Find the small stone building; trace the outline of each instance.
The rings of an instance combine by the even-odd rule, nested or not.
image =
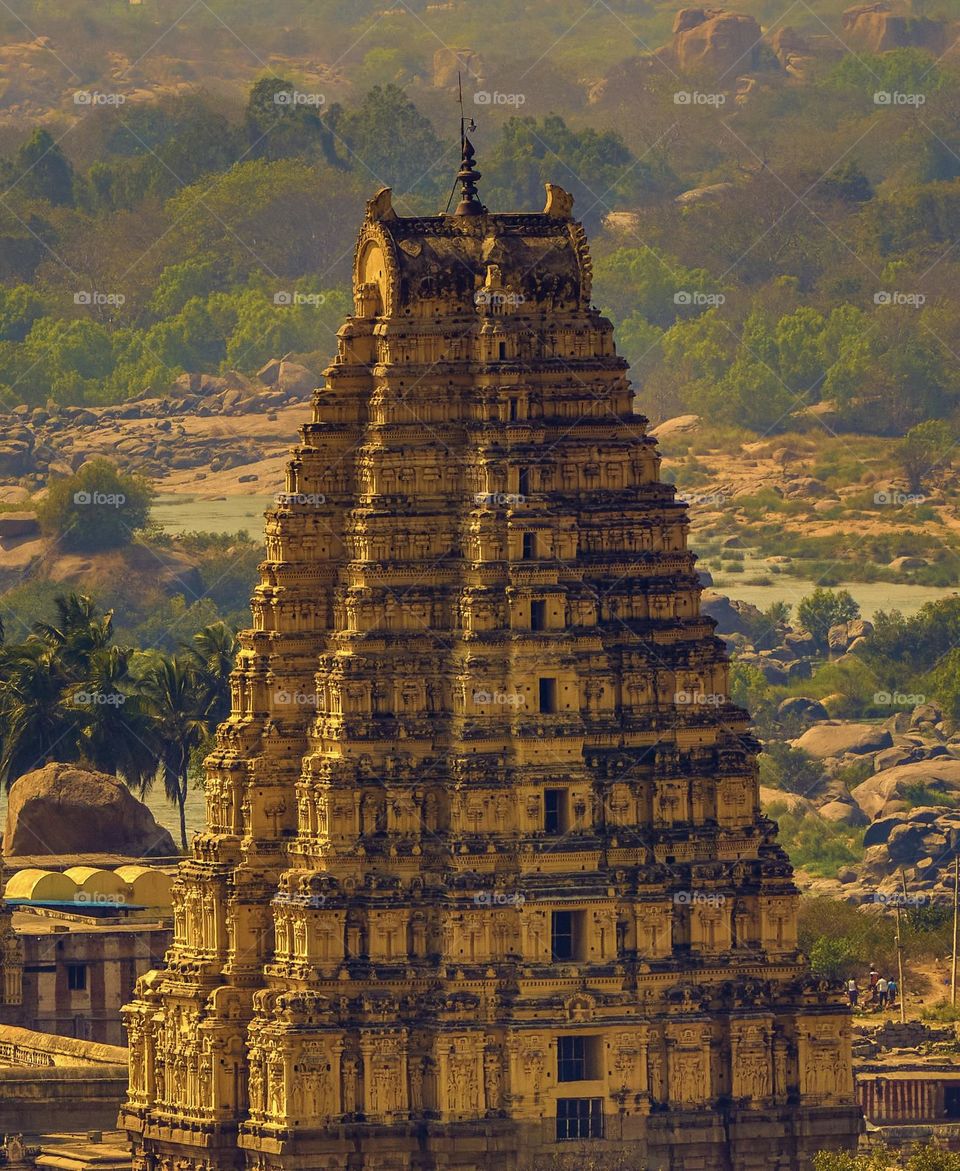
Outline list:
[[[954,1150],[960,1150],[960,1044],[952,1024],[937,1028],[914,1020],[904,1023],[889,1021],[878,1028],[861,1028],[854,1044],[856,1093],[868,1127],[886,1146],[897,1151],[933,1139]]]
[[[77,914],[43,914],[17,909],[11,922],[22,952],[22,988],[17,1021],[27,1028],[113,1045],[126,1044],[120,1009],[133,997],[136,979],[162,962],[173,935],[169,923],[105,921]]]

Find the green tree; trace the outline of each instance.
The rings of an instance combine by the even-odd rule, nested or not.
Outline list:
[[[51,396],[59,402],[83,402],[87,388],[95,381],[107,377],[113,369],[115,360],[111,333],[105,325],[89,318],[66,319],[43,315],[32,324],[17,355],[18,363],[24,368],[15,378],[17,388],[26,401],[44,403]]]
[[[403,90],[392,84],[372,88],[357,106],[347,109],[333,107],[328,118],[338,146],[338,152],[355,172],[362,177],[365,186],[378,185],[390,186],[398,193],[434,194],[447,185],[456,171],[457,155],[444,147],[429,121],[417,108]]]
[[[693,299],[693,294],[717,294],[721,289],[705,269],[687,269],[675,257],[659,255],[651,248],[620,248],[596,260],[594,276],[595,295],[615,321],[621,321],[637,313],[658,326],[667,327],[680,317],[704,311]]]
[[[811,970],[815,973],[836,981],[850,976],[854,970],[856,959],[854,949],[849,939],[845,937],[833,938],[822,936],[812,945],[809,957]]]
[[[289,289],[291,280],[324,271],[332,284],[349,272],[350,259],[344,255],[343,241],[355,234],[357,208],[364,194],[369,195],[371,180],[366,172],[361,183],[352,176],[292,159],[242,161],[211,183],[208,179],[185,188],[167,201],[164,210],[171,226],[163,244],[171,263],[181,263],[183,256],[218,256],[224,287],[245,283],[253,273],[262,281],[264,270],[272,275],[274,292]]]
[[[783,382],[775,369],[755,357],[751,351],[743,349],[716,388],[708,394],[707,401],[712,413],[722,421],[735,424],[764,435],[785,430],[789,425],[792,411],[803,404],[803,400],[795,396]]]
[[[874,195],[872,186],[868,178],[855,160],[847,159],[831,170],[820,183],[820,193],[853,204],[868,202]]]
[[[229,679],[239,645],[236,635],[224,622],[220,621],[205,627],[194,635],[188,648],[188,654],[194,665],[204,692],[201,702],[208,724],[214,728],[229,715],[230,709]]]
[[[801,600],[797,607],[797,618],[801,627],[813,637],[818,649],[823,651],[828,647],[827,638],[830,627],[860,617],[860,606],[848,591],[817,588],[814,592]]]
[[[926,484],[944,471],[955,446],[955,438],[952,428],[942,420],[928,419],[911,428],[899,445],[899,457],[911,492],[920,493]]]
[[[55,647],[38,639],[21,644],[5,647],[0,658],[0,778],[7,789],[23,774],[54,760],[73,760],[76,756],[77,716],[64,707],[62,699],[72,679]]]
[[[290,157],[306,159],[320,155],[329,162],[338,163],[334,147],[333,135],[321,116],[324,103],[322,94],[305,94],[312,101],[297,101],[301,88],[290,80],[270,75],[252,85],[244,115],[244,128],[249,157],[275,159]]]
[[[614,207],[633,206],[644,196],[674,188],[676,181],[663,160],[637,159],[617,132],[570,128],[559,115],[550,114],[543,118],[513,117],[506,122],[492,151],[479,161],[487,181],[481,187],[484,202],[495,209],[536,210],[543,206],[545,182],[557,182],[574,195],[577,215],[590,230],[599,224],[603,216]]]
[[[68,689],[64,700],[76,715],[77,757],[97,769],[120,776],[129,786],[143,791],[155,774],[161,749],[154,720],[144,697],[133,690],[129,670],[134,651],[130,648],[111,646],[98,650],[91,658],[81,680]]]
[[[149,303],[149,311],[162,319],[179,313],[191,299],[205,296],[221,286],[222,280],[220,259],[213,255],[193,257],[189,260],[166,266],[160,276]]]
[[[167,798],[178,807],[182,848],[187,849],[185,806],[188,793],[191,754],[209,732],[209,716],[206,684],[193,663],[184,657],[157,655],[139,681],[139,690],[153,719],[160,748],[159,769]]]
[[[842,1151],[821,1151],[816,1154],[813,1161],[814,1171],[892,1171],[891,1157],[884,1147],[867,1153],[857,1153]]]
[[[960,1153],[946,1149],[937,1142],[932,1142],[914,1148],[907,1162],[907,1171],[960,1171]]]
[[[218,369],[226,354],[224,337],[212,317],[208,300],[200,297],[191,297],[184,305],[180,312],[159,322],[149,329],[144,340],[145,347],[164,367],[189,371]]]
[[[43,316],[47,309],[44,301],[30,286],[21,285],[11,288],[0,286],[0,340],[20,342],[24,340],[36,320]]]
[[[91,166],[89,178],[94,200],[109,209],[131,208],[148,198],[165,198],[212,173],[227,170],[242,154],[241,136],[220,113],[216,112],[202,95],[189,95],[165,101],[155,113],[138,106],[124,110],[107,142],[107,148],[119,157],[108,157]]]
[[[824,82],[824,86],[829,86],[859,90],[865,102],[872,104],[874,93],[881,92],[931,95],[939,88],[942,78],[939,69],[931,63],[930,55],[921,48],[907,47],[874,54],[866,53],[852,53],[846,56]]]
[[[56,539],[63,548],[90,551],[114,548],[130,543],[136,530],[143,528],[148,521],[152,490],[141,477],[120,474],[108,460],[98,459],[85,464],[75,475],[52,481],[45,497],[38,508],[38,518],[44,533]]]
[[[809,307],[801,307],[791,314],[781,317],[777,323],[774,332],[780,376],[790,389],[801,396],[808,402],[815,402],[819,396],[819,387],[824,377],[822,336],[826,323],[821,313]]]
[[[120,776],[129,784],[142,787],[156,771],[158,748],[153,726],[141,700],[132,690],[128,667],[132,651],[113,645],[112,613],[100,614],[91,598],[73,593],[55,598],[53,620],[36,622],[25,643],[0,649],[0,774],[7,788],[22,774],[51,761],[76,761]]]
[[[760,735],[771,735],[775,733],[776,700],[771,686],[759,668],[749,664],[734,660],[730,668],[729,697],[732,703],[749,712]]]
[[[18,149],[14,158],[14,184],[33,197],[44,199],[55,205],[70,205],[73,201],[73,168],[61,148],[46,129],[38,128]]]
[[[46,643],[55,650],[69,672],[77,676],[86,671],[93,656],[110,645],[113,637],[112,611],[101,615],[92,599],[88,596],[73,592],[57,597],[54,602],[55,616],[52,622],[40,621],[34,623],[32,630],[35,637]]]
[[[779,788],[794,794],[806,795],[818,784],[823,774],[823,770],[819,763],[807,753],[778,740],[770,740],[765,743],[763,752],[760,757],[761,782],[768,786]]]

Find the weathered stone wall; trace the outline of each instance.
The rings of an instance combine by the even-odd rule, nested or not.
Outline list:
[[[128,1054],[127,1049],[37,1032],[10,1025],[0,1025],[0,1133],[21,1133],[28,1136],[59,1130],[113,1129],[128,1082]]]
[[[78,1131],[113,1128],[127,1087],[128,1073],[126,1065],[104,1065],[93,1068],[68,1067],[39,1069],[0,1067],[0,1133],[21,1133],[28,1136],[58,1131]]]

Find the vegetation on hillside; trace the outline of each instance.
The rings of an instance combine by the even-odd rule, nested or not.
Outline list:
[[[664,40],[666,10],[601,12],[564,40],[566,5],[535,4],[528,12],[500,0],[513,21],[559,30],[545,63],[527,59],[515,24],[509,38],[484,14],[485,89],[468,75],[485,199],[493,209],[538,208],[548,178],[569,188],[594,239],[596,301],[612,315],[646,409],[654,417],[691,410],[762,435],[820,425],[806,412],[826,406],[831,427],[898,436],[931,418],[944,421],[945,434],[920,436],[905,458],[919,484],[929,461],[953,442],[960,384],[953,355],[960,350],[960,315],[951,296],[960,262],[952,247],[960,223],[958,105],[960,68],[914,48],[823,61],[803,84],[767,68],[745,105],[676,106],[677,75],[661,65],[622,61],[628,46],[598,32],[609,23]],[[290,75],[267,74],[250,86],[244,104],[202,89],[144,102],[90,108],[76,132],[61,134],[54,123],[0,135],[0,175],[9,189],[0,216],[0,402],[110,403],[164,388],[183,370],[254,369],[278,352],[329,354],[344,310],[354,236],[365,199],[387,184],[404,212],[435,212],[445,205],[457,163],[456,111],[448,89],[434,86],[421,20],[454,43],[468,43],[480,26],[462,6],[375,22],[358,58],[346,29],[358,27],[365,6],[323,6],[329,53],[342,39],[350,85],[333,85],[339,101]],[[157,16],[111,9],[112,40],[132,51]],[[292,47],[292,35],[263,28],[254,10],[234,1],[223,6],[238,29],[256,24],[267,41]],[[915,106],[878,106],[872,95],[882,89],[923,96],[923,130]],[[167,49],[208,34],[203,12],[178,24]],[[588,102],[584,68],[608,74],[595,102]],[[678,204],[676,194],[707,184],[715,191],[710,199]],[[322,16],[310,10],[297,34],[308,44]],[[636,212],[636,218],[605,223],[610,211]],[[68,18],[52,11],[44,19],[56,30]]]

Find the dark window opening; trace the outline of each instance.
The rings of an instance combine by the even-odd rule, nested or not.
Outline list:
[[[585,1098],[581,1099],[557,1099],[557,1124],[556,1133],[558,1141],[585,1139],[598,1139],[603,1137],[603,1121],[602,1098]]]
[[[558,1082],[567,1082],[587,1080],[588,1076],[587,1053],[587,1045],[586,1038],[579,1036],[560,1036],[558,1040]]]
[[[944,1086],[944,1113],[947,1118],[960,1118],[960,1084],[948,1084]]]
[[[529,469],[525,468],[520,468],[518,476],[518,490],[519,494],[525,496],[529,494]]]
[[[509,421],[516,421],[518,418],[518,401],[515,397],[508,400],[508,415]],[[504,350],[504,344],[501,342],[501,357],[505,357]]]
[[[498,355],[501,360],[506,359],[506,342],[500,341],[498,348]]]
[[[538,631],[545,629],[546,625],[546,600],[533,600],[531,603],[530,622],[531,630]]]
[[[573,912],[567,911],[554,911],[551,918],[551,952],[553,961],[568,961],[575,959],[574,918]]]
[[[536,555],[536,534],[532,533],[524,533],[522,540],[522,560],[528,560],[535,559]]]
[[[562,789],[547,789],[544,793],[544,825],[546,833],[555,835],[564,833],[567,827],[566,822],[566,791]]]
[[[67,979],[68,989],[72,991],[82,991],[87,989],[87,966],[80,964],[72,964],[67,966]]]
[[[541,678],[539,681],[539,712],[546,714],[554,714],[557,710],[557,683],[555,678]]]

